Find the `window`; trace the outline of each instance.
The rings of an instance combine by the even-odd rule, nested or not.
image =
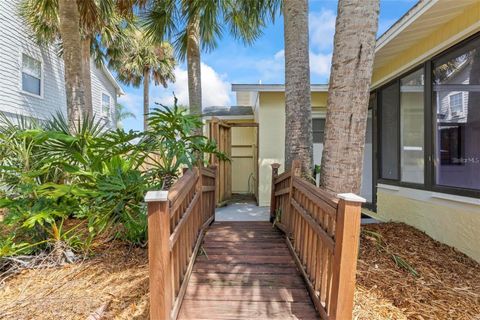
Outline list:
[[[480,52],[480,39],[478,38],[465,43],[457,49],[433,61],[433,90],[434,96],[433,100],[436,116],[434,130],[434,153],[435,159],[434,184],[442,186],[480,190],[480,184]]]
[[[400,79],[400,118],[401,140],[400,161],[401,159],[401,181],[422,184],[424,183],[424,69],[422,68]]]
[[[463,112],[463,94],[461,93],[454,93],[449,95],[449,102],[450,112],[453,118],[454,117],[459,116],[464,113]]]
[[[34,95],[41,96],[42,88],[41,89],[42,83],[42,70],[41,61],[35,59],[25,54],[22,54],[22,90],[29,93]]]
[[[398,82],[395,82],[381,90],[380,95],[381,111],[380,109],[381,129],[381,142],[380,146],[381,150],[381,159],[380,166],[381,168],[380,177],[384,179],[397,180],[399,179],[399,123],[399,86]]]
[[[315,118],[317,119],[312,119],[313,142],[314,143],[323,143],[324,141],[325,120],[326,119]]]
[[[101,113],[103,118],[108,118],[110,117],[111,109],[110,96],[106,94],[102,93],[102,108]]]

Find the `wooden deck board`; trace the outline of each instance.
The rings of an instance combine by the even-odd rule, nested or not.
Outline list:
[[[178,319],[319,319],[312,304],[303,281],[290,254],[283,238],[268,222],[216,222],[208,231],[203,244],[204,253],[197,258],[179,314]]]

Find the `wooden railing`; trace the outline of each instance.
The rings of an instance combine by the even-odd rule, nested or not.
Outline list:
[[[278,175],[279,164],[272,164],[272,170],[271,221],[275,221],[275,225],[285,233],[287,243],[298,267],[301,271],[313,302],[322,319],[352,319],[356,264],[358,251],[361,213],[361,204],[366,200],[353,194],[339,194],[335,196],[302,179],[300,175],[300,167],[298,162],[294,161],[291,170]]]
[[[195,259],[204,235],[205,229],[213,222],[216,203],[215,195],[216,183],[216,167],[198,168],[185,171],[182,177],[167,191],[149,191],[144,199],[148,205],[148,246],[149,268],[150,302],[150,319],[176,319],[185,292]]]

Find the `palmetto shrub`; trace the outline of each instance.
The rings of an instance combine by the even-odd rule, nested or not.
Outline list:
[[[216,145],[205,137],[191,134],[203,124],[197,117],[189,115],[176,105],[176,100],[174,106],[155,109],[149,117],[149,131],[143,132],[116,130],[111,132],[95,119],[84,119],[72,132],[61,113],[44,122],[21,118],[14,122],[2,116],[0,120],[0,189],[3,195],[0,199],[0,208],[6,208],[3,224],[11,230],[7,235],[0,234],[0,257],[21,254],[29,254],[39,250],[64,248],[86,252],[97,235],[107,233],[110,237],[119,238],[135,244],[144,244],[146,240],[146,209],[143,199],[146,192],[151,189],[166,188],[177,178],[183,167],[190,167],[203,161],[205,154],[214,153],[223,160],[227,158],[216,150]]]

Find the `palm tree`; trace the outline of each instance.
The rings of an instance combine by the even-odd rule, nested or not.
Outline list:
[[[310,75],[309,56],[308,23],[308,0],[291,0],[283,2],[284,27],[285,51],[285,110],[286,114],[285,153],[285,167],[289,169],[294,159],[299,159],[301,163],[303,173],[310,175],[313,169],[313,155],[311,113]]]
[[[67,111],[70,127],[75,129],[82,118],[82,112],[85,108],[85,87],[83,79],[83,71],[82,60],[78,53],[81,52],[81,48],[80,25],[79,21],[80,17],[76,1],[62,0],[58,0],[59,33],[62,39],[63,47],[64,66],[67,103]]]
[[[339,0],[335,34],[332,65],[329,86],[325,135],[320,178],[320,184],[326,189],[336,193],[343,192],[359,193],[360,191],[369,97],[377,29],[378,25],[379,0]]]
[[[265,17],[267,12],[265,3],[273,0],[246,1],[230,0],[221,1],[211,0],[202,1],[196,0],[192,1],[170,0],[152,0],[146,9],[144,20],[145,26],[149,35],[160,40],[173,39],[178,56],[183,61],[186,56],[188,73],[189,108],[191,114],[202,114],[201,65],[201,49],[206,51],[214,49],[225,28],[236,38],[248,43],[253,42],[261,33],[260,28],[264,25]]]
[[[173,48],[168,42],[157,43],[151,38],[146,36],[142,29],[133,28],[126,32],[128,42],[123,51],[116,54],[111,55],[110,65],[117,71],[119,80],[127,84],[139,87],[143,82],[144,129],[147,130],[147,116],[149,112],[149,94],[150,82],[153,80],[156,86],[160,84],[167,88],[168,82],[175,82],[174,68],[176,64],[173,55]]]
[[[114,119],[116,124],[116,128],[123,129],[123,125],[122,121],[129,118],[133,118],[136,119],[136,118],[135,114],[125,109],[127,108],[125,107],[122,103],[117,103],[115,107]]]
[[[84,113],[91,116],[93,112],[91,88],[91,78],[90,59],[93,54],[97,65],[101,64],[104,58],[103,48],[121,40],[122,34],[122,22],[129,23],[130,15],[128,9],[128,5],[132,6],[136,1],[130,0],[104,1],[100,2],[93,0],[72,1],[54,0],[22,0],[20,7],[21,15],[32,30],[39,44],[46,45],[61,41],[62,48],[61,52],[64,56],[67,98],[67,106],[71,108],[71,102],[74,101],[74,108],[81,110],[77,117]],[[82,102],[78,102],[77,93],[82,93],[83,97]],[[65,29],[66,24],[73,25],[69,29]],[[77,64],[81,63],[81,69]]]

